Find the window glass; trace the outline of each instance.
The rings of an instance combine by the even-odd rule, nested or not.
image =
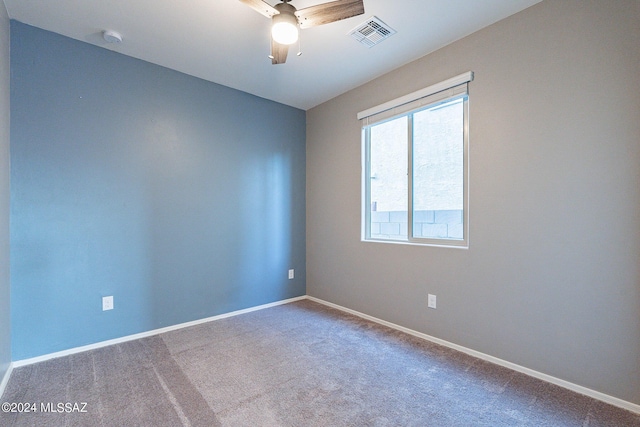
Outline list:
[[[407,234],[408,180],[407,178],[408,136],[407,116],[405,116],[372,127],[370,131],[370,222],[371,238],[382,239],[406,240]]]
[[[413,150],[412,154],[413,188],[412,236],[417,238],[463,239],[464,179],[464,138],[463,99],[458,99],[446,104],[414,113],[413,118]]]

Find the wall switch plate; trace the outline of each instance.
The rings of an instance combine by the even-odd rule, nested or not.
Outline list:
[[[430,294],[428,294],[428,307],[434,309],[436,309],[436,295]]]
[[[113,296],[106,296],[102,298],[102,311],[111,310],[114,308]]]
[[[288,279],[293,279],[294,277],[294,269],[289,269],[288,274]]]

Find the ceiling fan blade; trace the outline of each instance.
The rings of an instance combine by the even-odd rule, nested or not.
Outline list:
[[[271,42],[271,49],[272,65],[280,64],[284,64],[286,62],[289,46],[287,45],[280,44],[276,42],[272,39]]]
[[[276,9],[267,3],[261,0],[239,0],[243,3],[247,5],[266,17],[270,18],[279,13]]]
[[[363,0],[338,0],[298,10],[295,13],[298,19],[301,28],[307,28],[337,21],[359,15],[364,14],[364,7]]]

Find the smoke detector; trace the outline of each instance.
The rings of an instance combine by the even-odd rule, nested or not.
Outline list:
[[[103,39],[108,43],[118,43],[122,42],[122,37],[118,32],[110,30],[106,30],[104,31],[103,32]]]

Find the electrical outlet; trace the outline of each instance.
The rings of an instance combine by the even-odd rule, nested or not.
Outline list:
[[[294,279],[294,269],[289,269],[288,274],[288,279]]]
[[[102,309],[103,311],[112,310],[114,307],[113,296],[106,296],[102,298]]]
[[[434,309],[436,309],[436,295],[430,294],[428,294],[428,307]]]

